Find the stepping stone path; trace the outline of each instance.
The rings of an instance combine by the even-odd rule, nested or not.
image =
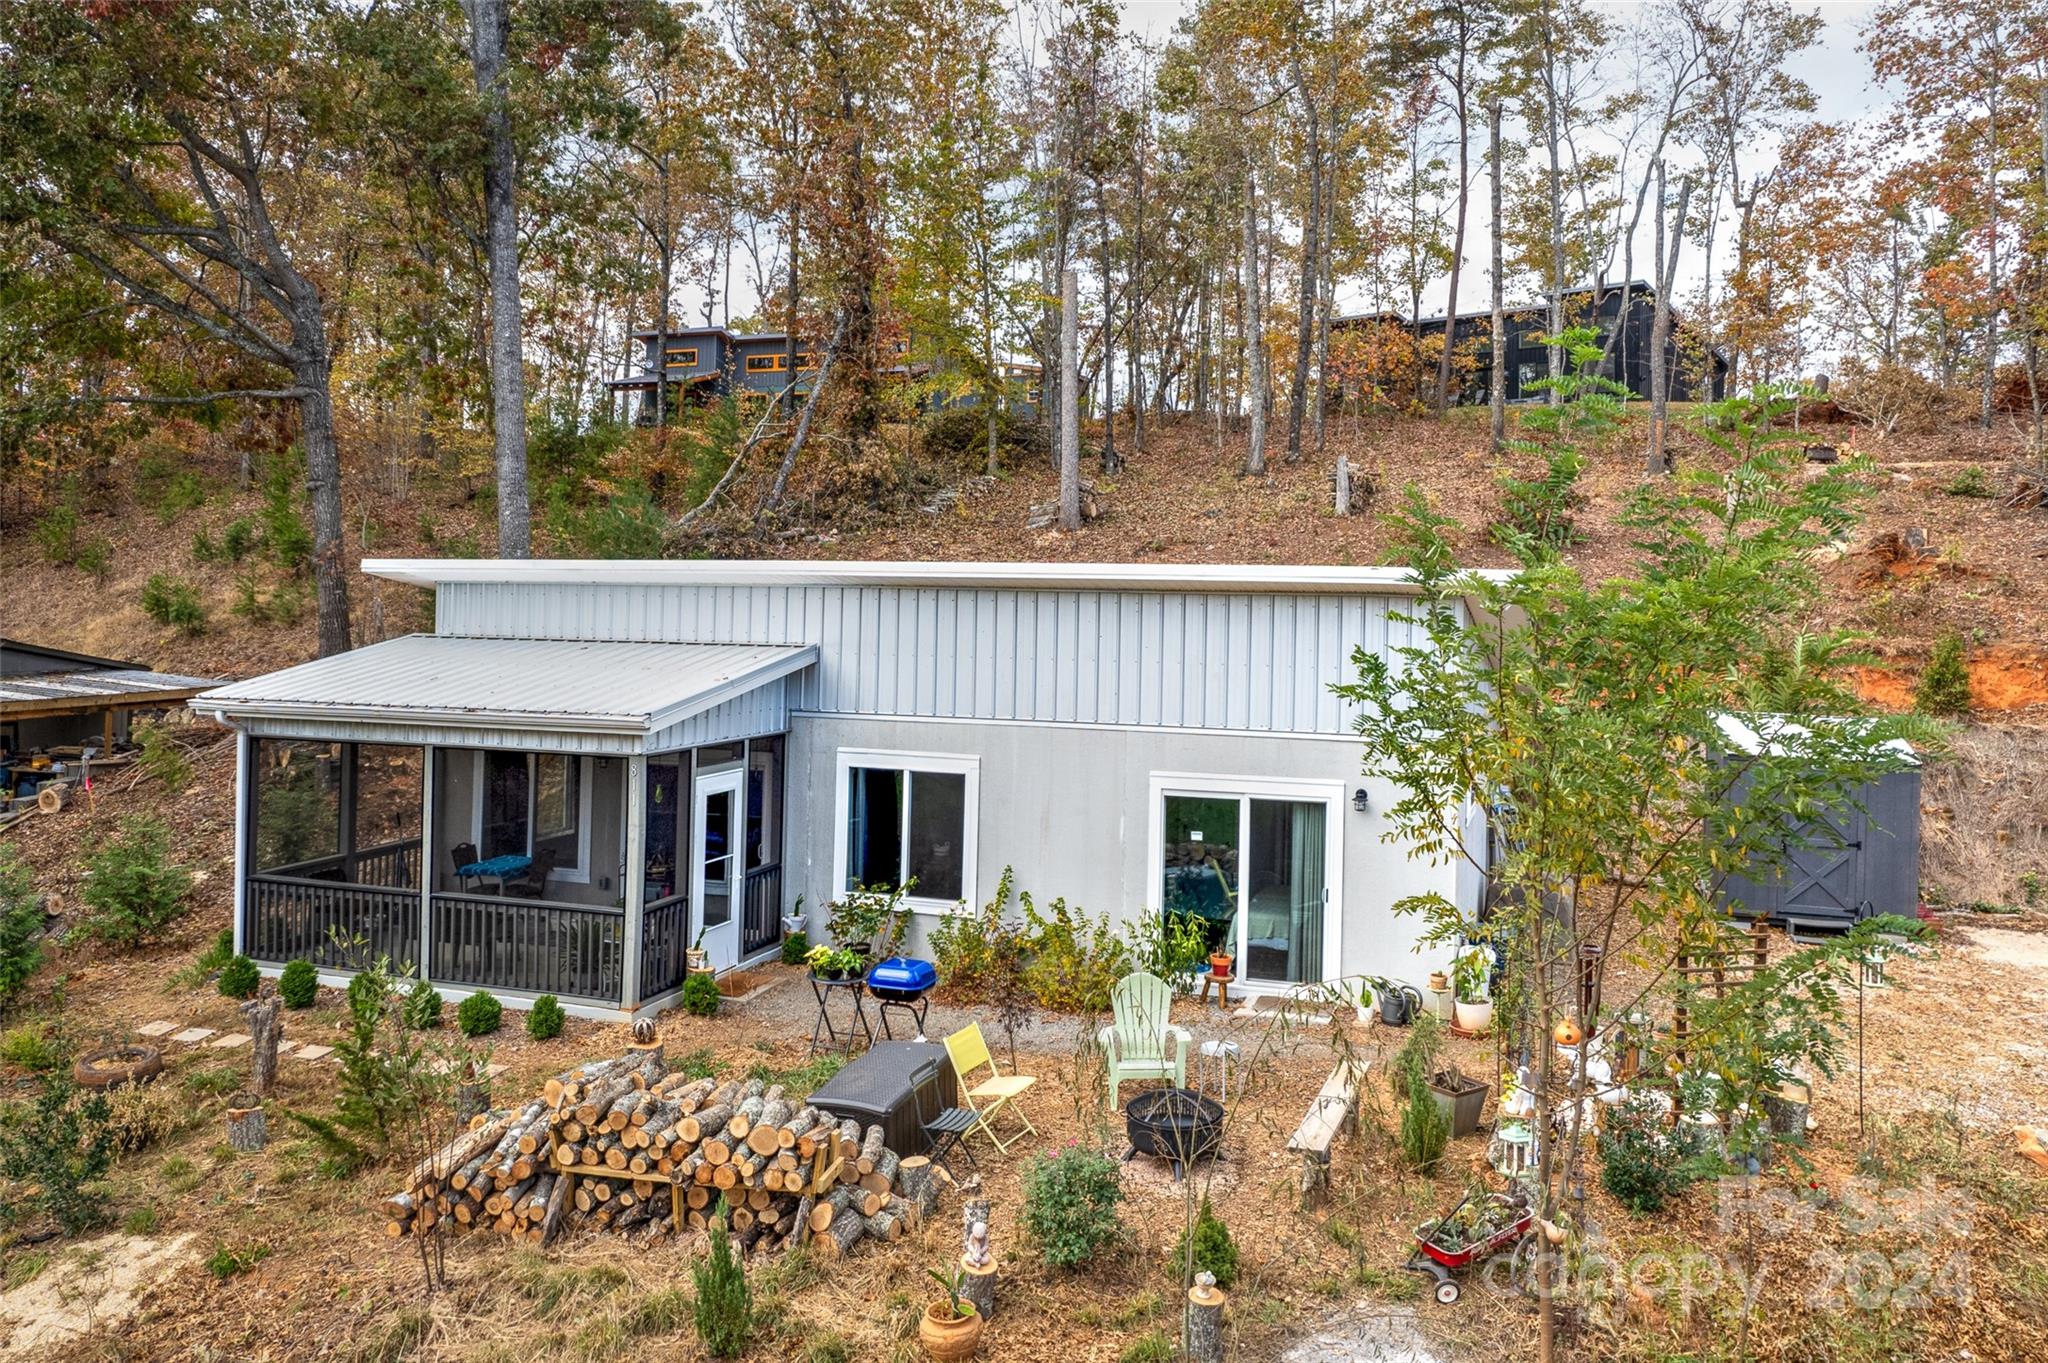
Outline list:
[[[142,1025],[135,1030],[140,1036],[153,1039],[165,1038],[189,1046],[205,1044],[206,1048],[230,1051],[250,1046],[254,1038],[248,1033],[218,1033],[216,1029],[194,1027],[181,1029],[181,1024],[174,1021],[156,1020]],[[278,1052],[280,1057],[288,1056],[310,1063],[318,1062],[332,1054],[333,1047],[305,1044],[286,1040],[279,1043]],[[504,1070],[504,1065],[489,1066],[487,1073],[493,1077]]]

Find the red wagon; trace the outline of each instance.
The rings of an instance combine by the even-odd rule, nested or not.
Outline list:
[[[1434,1279],[1434,1298],[1441,1304],[1456,1302],[1462,1291],[1454,1275],[1508,1246],[1524,1241],[1535,1225],[1535,1211],[1521,1194],[1486,1193],[1476,1190],[1466,1195],[1448,1214],[1416,1228],[1415,1249],[1403,1268],[1429,1275]]]

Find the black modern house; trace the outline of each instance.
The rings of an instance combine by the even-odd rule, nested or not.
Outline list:
[[[808,342],[800,342],[795,354],[796,374],[790,374],[788,337],[784,332],[736,333],[720,325],[659,331],[649,330],[632,332],[632,340],[641,348],[641,370],[607,381],[606,387],[613,392],[641,394],[639,420],[650,425],[655,419],[658,396],[665,384],[669,410],[688,402],[715,399],[731,393],[777,396],[793,383],[799,397],[808,392],[816,363]]]
[[[1655,314],[1654,292],[1646,282],[1608,286],[1595,303],[1593,288],[1571,289],[1564,297],[1567,324],[1592,326],[1606,339],[1618,324],[1622,330],[1603,372],[1643,398],[1650,396],[1652,366],[1650,354]],[[1536,385],[1548,376],[1548,350],[1539,340],[1551,331],[1548,303],[1521,304],[1504,311],[1508,336],[1506,398],[1510,403],[1540,399],[1543,390]],[[1725,355],[1709,348],[1682,315],[1675,314],[1672,335],[1664,354],[1672,375],[1671,398],[1675,401],[1716,400],[1724,397],[1729,366]],[[1471,352],[1476,363],[1467,373],[1457,400],[1465,404],[1485,403],[1491,390],[1491,308],[1459,313],[1455,320],[1452,345]],[[1419,338],[1442,337],[1449,319],[1440,316],[1415,322],[1389,311],[1332,318],[1334,329],[1392,325],[1411,330]]]

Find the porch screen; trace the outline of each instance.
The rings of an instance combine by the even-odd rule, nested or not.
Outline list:
[[[340,868],[343,767],[346,754],[343,743],[262,738],[254,741],[252,795],[254,803],[251,866],[256,871],[314,879],[339,879]]]

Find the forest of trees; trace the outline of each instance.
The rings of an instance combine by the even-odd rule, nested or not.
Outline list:
[[[1331,328],[1340,297],[1408,317],[1537,301],[1649,279],[1745,385],[1830,373],[1842,405],[1880,426],[1922,408],[2040,433],[2048,363],[2048,2],[1984,0],[1877,6],[1858,35],[1883,90],[1864,117],[1826,122],[1809,81],[1823,32],[1816,8],[1766,0],[1662,0],[1631,8],[1572,0],[1197,0],[1164,42],[1139,41],[1110,0],[703,0],[217,0],[0,0],[0,469],[27,499],[46,498],[166,411],[229,428],[282,425],[304,462],[322,650],[346,646],[350,622],[341,552],[347,477],[453,463],[491,471],[500,553],[530,552],[532,446],[624,419],[604,380],[639,367],[633,328],[719,323],[801,334],[827,353],[819,410],[762,432],[788,466],[811,419],[844,451],[904,419],[906,397],[889,378],[907,355],[932,387],[981,395],[991,467],[1001,463],[994,415],[1012,359],[1044,365],[1046,441],[1057,447],[1061,277],[1079,275],[1078,369],[1095,461],[1113,471],[1168,411],[1241,425],[1244,471],[1315,455],[1338,397],[1420,413],[1441,407],[1476,360],[1392,328]],[[685,519],[742,445],[735,428],[674,506]]]

